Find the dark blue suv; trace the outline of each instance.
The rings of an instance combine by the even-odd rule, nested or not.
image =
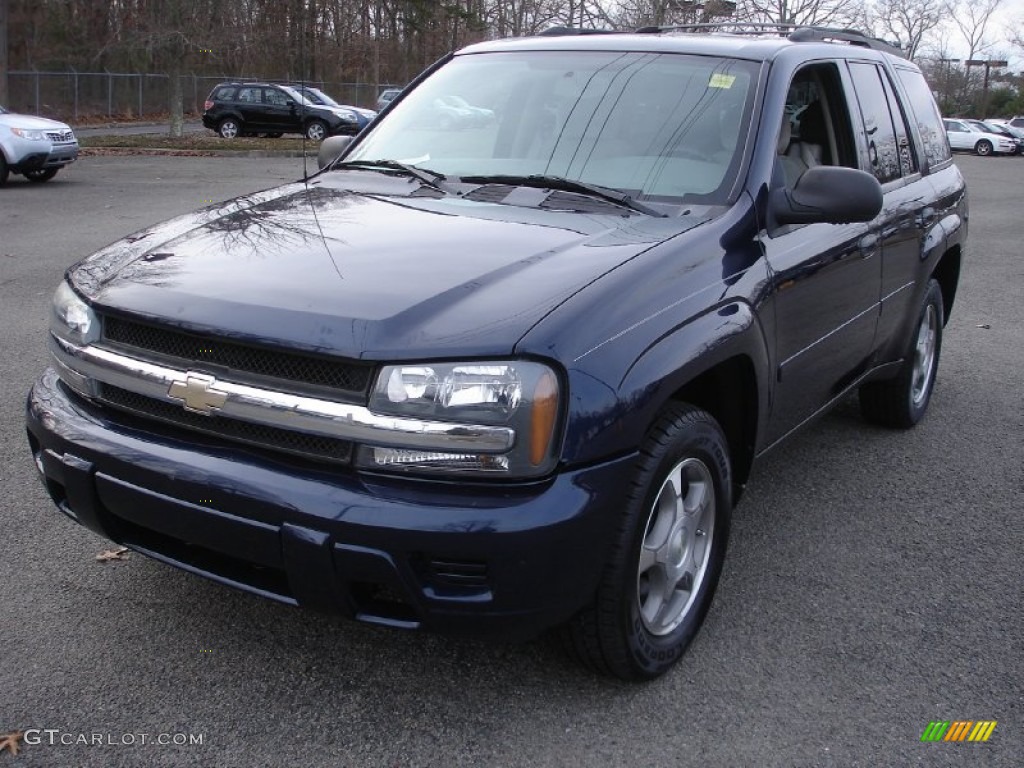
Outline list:
[[[326,141],[322,172],[300,182],[227,202],[137,233],[70,268],[55,296],[49,340],[53,361],[29,395],[27,422],[32,453],[46,487],[61,512],[105,537],[172,565],[275,600],[396,627],[524,638],[558,626],[579,659],[598,670],[631,680],[657,677],[679,659],[707,613],[723,566],[732,512],[757,457],[855,390],[867,421],[905,429],[923,418],[936,378],[943,329],[953,305],[968,224],[965,189],[922,72],[881,42],[848,31],[809,29],[744,36],[651,29],[631,34],[563,34],[479,44],[447,57],[422,75],[384,116],[355,138]],[[453,94],[463,109],[493,116],[447,132],[427,117]]]

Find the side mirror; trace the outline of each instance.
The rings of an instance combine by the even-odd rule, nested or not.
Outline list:
[[[288,100],[284,103],[289,107],[294,107],[296,103],[295,102],[294,100]]]
[[[864,171],[844,167],[828,166],[815,166],[805,171],[792,189],[780,188],[773,191],[769,197],[769,220],[776,226],[811,223],[827,223],[840,224],[872,221],[882,209],[883,198],[881,186],[874,176]]]
[[[317,160],[319,168],[322,169],[333,162],[341,156],[352,141],[352,137],[348,136],[332,136],[322,140],[318,153]]]

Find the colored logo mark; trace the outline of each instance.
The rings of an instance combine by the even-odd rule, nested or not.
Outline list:
[[[920,740],[924,742],[950,741],[957,742],[969,741],[974,742],[983,742],[988,740],[997,725],[997,721],[931,721],[922,734]]]

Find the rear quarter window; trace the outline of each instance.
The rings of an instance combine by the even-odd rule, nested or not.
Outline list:
[[[229,101],[234,99],[236,88],[232,87],[220,87],[215,89],[212,98],[214,100]]]
[[[919,71],[901,68],[897,68],[896,73],[908,97],[910,104],[910,114],[919,134],[926,163],[930,168],[951,160],[951,152],[940,113],[925,79]]]

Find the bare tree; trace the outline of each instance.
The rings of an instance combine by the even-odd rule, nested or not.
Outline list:
[[[968,48],[968,59],[974,59],[976,55],[985,51],[992,43],[987,39],[988,27],[992,16],[1001,5],[1003,0],[946,0],[945,9],[953,24],[960,33]]]
[[[944,0],[877,0],[873,4],[866,7],[866,26],[874,34],[882,38],[898,42],[911,60],[916,59],[925,44],[929,42],[931,35],[943,23],[946,10]]]
[[[7,44],[8,36],[8,32],[9,4],[8,0],[0,0],[0,105],[8,104],[8,48]]]
[[[840,27],[852,25],[859,18],[863,17],[863,0],[739,0],[735,18],[754,22],[789,24],[801,26],[819,26]]]

